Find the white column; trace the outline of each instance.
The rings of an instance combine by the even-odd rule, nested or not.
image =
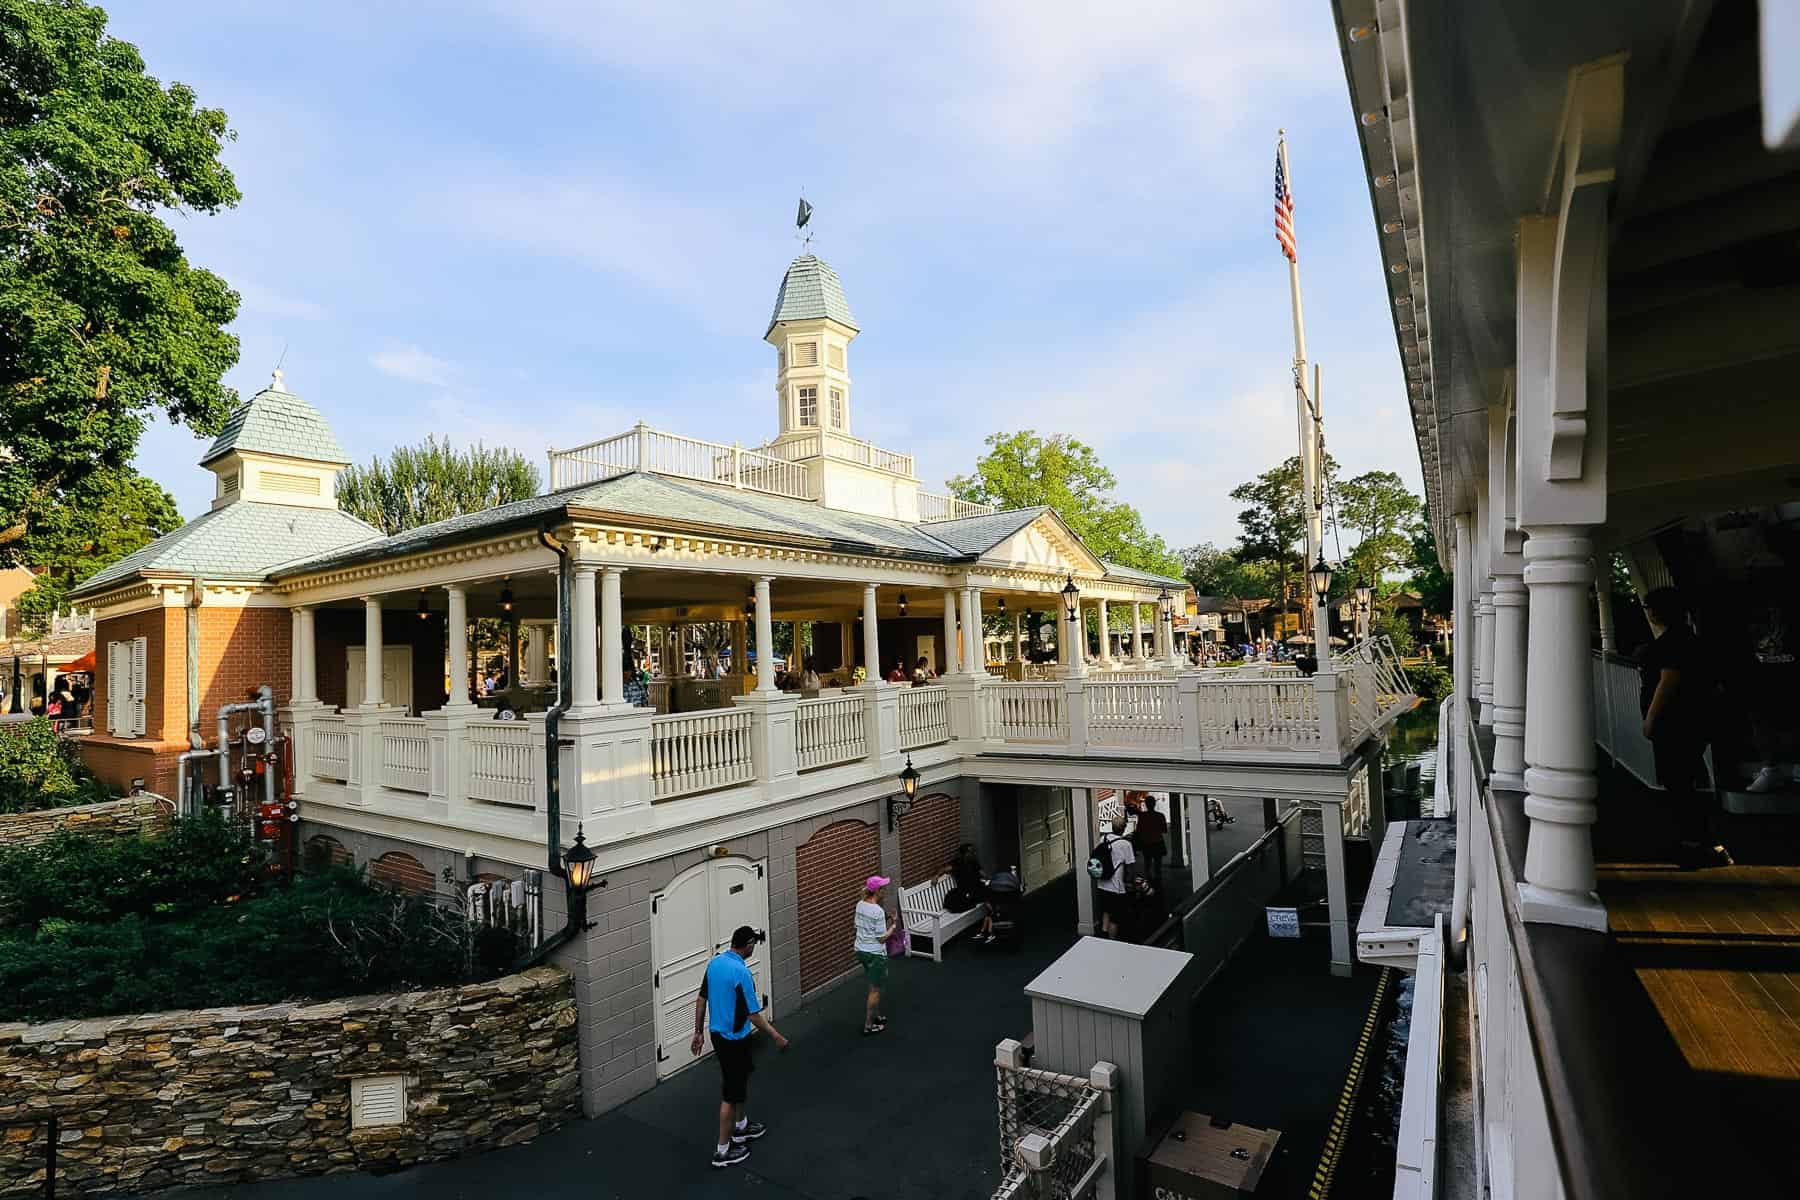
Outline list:
[[[384,703],[383,674],[383,643],[382,612],[379,597],[369,596],[363,598],[365,606],[365,674],[363,707],[378,707]]]
[[[1099,658],[1102,665],[1110,667],[1113,663],[1110,641],[1109,608],[1108,603],[1103,597],[1097,603],[1097,616],[1099,636]]]
[[[1023,663],[1025,659],[1023,639],[1023,625],[1022,614],[1018,611],[1014,611],[1012,615],[1013,639],[1013,662]]]
[[[1132,657],[1134,662],[1142,664],[1144,660],[1141,615],[1141,604],[1134,600],[1131,604],[1132,624]]]
[[[311,702],[318,701],[315,610],[312,606],[303,606],[298,609],[301,641],[300,665],[300,676],[297,686],[296,699]]]
[[[446,586],[447,602],[446,634],[448,657],[449,690],[446,707],[472,707],[469,691],[468,637],[466,591],[461,585]]]
[[[1517,791],[1523,789],[1525,764],[1524,747],[1526,699],[1527,591],[1521,576],[1508,574],[1494,576],[1492,635],[1494,646],[1491,710],[1484,710],[1495,732],[1491,782],[1494,787]],[[1578,670],[1586,664],[1577,660],[1570,667]]]
[[[1524,752],[1525,811],[1531,822],[1520,899],[1524,918],[1604,931],[1607,916],[1596,895],[1591,829],[1597,815],[1596,749],[1594,740],[1593,685],[1588,638],[1587,599],[1594,577],[1592,544],[1587,526],[1545,526],[1527,529],[1524,582],[1529,591]]]
[[[1342,808],[1344,801],[1320,803],[1323,830],[1326,865],[1329,935],[1331,954],[1330,970],[1333,975],[1347,977],[1352,973],[1352,963]]]
[[[773,577],[763,576],[757,578],[755,585],[756,606],[755,619],[758,692],[773,693],[777,691],[774,679],[773,623],[771,615],[770,585]]]
[[[959,672],[960,652],[960,633],[958,627],[958,596],[956,591],[947,589],[943,592],[944,600],[944,636],[945,674],[955,674]]]
[[[597,672],[598,665],[596,595],[596,567],[590,564],[577,563],[574,574],[571,655],[570,706],[578,710],[593,707],[599,702]]]
[[[1077,931],[1081,936],[1092,935],[1096,929],[1094,883],[1087,875],[1085,866],[1092,853],[1095,842],[1095,823],[1097,819],[1091,789],[1077,787],[1070,789],[1073,848],[1077,893],[1078,922]],[[1060,618],[1065,626],[1069,623],[1065,616]]]
[[[1617,653],[1617,648],[1612,597],[1610,569],[1603,572],[1596,568],[1595,594],[1601,647],[1602,653]]]
[[[985,674],[985,649],[981,613],[981,589],[969,588],[963,594],[964,657],[965,669],[969,674],[977,676]]]
[[[287,700],[289,704],[299,699],[301,683],[301,657],[304,649],[301,627],[300,608],[290,608],[290,677]],[[4,631],[5,605],[0,602],[0,631]]]
[[[871,687],[879,687],[883,678],[878,631],[877,586],[870,584],[863,587],[863,653],[866,667],[865,684]]]
[[[1482,706],[1482,722],[1490,725],[1492,721],[1495,643],[1494,630],[1494,595],[1491,576],[1479,595],[1476,606],[1477,654],[1477,698]]]
[[[1210,879],[1210,827],[1205,796],[1194,794],[1188,797],[1187,808],[1187,833],[1188,837],[1187,856],[1192,876],[1192,884],[1196,889]]]
[[[623,635],[621,593],[622,567],[608,566],[602,569],[600,579],[600,613],[599,658],[602,702],[608,704],[624,704],[623,657]]]

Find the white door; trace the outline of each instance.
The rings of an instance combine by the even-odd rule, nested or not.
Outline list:
[[[382,655],[383,695],[386,703],[410,712],[412,708],[412,650],[410,646],[384,646]],[[365,648],[360,646],[347,647],[346,709],[358,707],[364,702]]]
[[[765,864],[740,858],[711,859],[678,875],[664,891],[652,897],[652,935],[655,1038],[658,1046],[657,1076],[666,1077],[697,1060],[690,1052],[694,1009],[705,970],[713,955],[727,948],[732,932],[741,924],[765,931],[768,926],[768,896]],[[768,945],[759,945],[750,965],[765,1008],[770,1002]],[[705,1039],[699,1058],[710,1054],[710,1039]]]
[[[1072,841],[1067,807],[1062,789],[1027,788],[1020,791],[1018,808],[1020,825],[1019,834],[1021,884],[1027,892],[1061,877],[1072,864]]]

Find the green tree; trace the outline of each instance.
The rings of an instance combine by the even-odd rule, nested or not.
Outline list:
[[[1409,491],[1397,473],[1389,471],[1370,471],[1338,483],[1335,490],[1336,512],[1341,525],[1356,532],[1358,541],[1348,558],[1348,585],[1364,579],[1378,586],[1386,575],[1407,566],[1413,558],[1412,538],[1418,530],[1423,504],[1420,498]]]
[[[1275,593],[1277,565],[1266,559],[1245,559],[1233,550],[1219,548],[1210,542],[1185,548],[1181,553],[1184,569],[1182,573],[1198,594],[1246,599],[1272,598]]]
[[[1181,574],[1181,563],[1161,536],[1148,532],[1137,509],[1110,496],[1118,480],[1100,461],[1094,449],[1069,435],[1057,434],[1042,438],[1031,429],[1011,434],[994,433],[985,440],[989,451],[978,460],[973,474],[949,479],[946,486],[957,498],[1007,509],[1050,506],[1097,555],[1121,565],[1173,577]]]
[[[1405,586],[1420,596],[1426,612],[1448,617],[1453,607],[1452,581],[1440,563],[1431,524],[1427,516],[1411,535],[1411,573]]]
[[[1263,561],[1272,565],[1276,586],[1274,596],[1284,601],[1293,596],[1296,584],[1303,580],[1311,564],[1303,562],[1307,521],[1301,465],[1297,454],[1233,489],[1228,495],[1245,506],[1239,513],[1240,535],[1236,554],[1240,561]],[[1326,455],[1326,493],[1329,502],[1338,464]]]
[[[47,633],[51,614],[64,606],[64,597],[75,584],[183,524],[172,496],[154,481],[128,469],[105,469],[85,475],[65,496],[65,502],[42,514],[34,523],[19,552],[29,565],[43,569],[31,589],[19,596],[18,607],[26,632],[38,637]]]
[[[536,496],[540,481],[536,468],[516,450],[480,445],[461,451],[430,436],[417,446],[395,448],[385,462],[377,458],[362,466],[352,465],[336,478],[339,507],[392,535],[418,526]]]
[[[222,142],[233,136],[223,111],[198,107],[192,89],[151,78],[136,47],[105,35],[106,13],[77,0],[0,0],[0,396],[0,438],[8,463],[0,478],[0,566],[25,561],[23,544],[45,516],[80,500],[85,478],[98,470],[123,470],[131,460],[147,418],[156,412],[203,435],[217,432],[236,398],[221,377],[238,359],[238,340],[224,330],[236,317],[239,297],[216,275],[190,265],[165,216],[215,212],[238,202],[239,190],[220,158]]]

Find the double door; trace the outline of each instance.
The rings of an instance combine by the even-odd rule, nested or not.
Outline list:
[[[768,892],[766,862],[741,858],[709,859],[677,876],[663,891],[652,896],[651,928],[653,963],[654,1014],[658,1077],[666,1077],[711,1054],[710,1038],[704,1039],[699,1057],[691,1054],[694,1009],[706,968],[714,955],[728,948],[733,931],[744,924],[763,932],[768,928]],[[758,945],[749,966],[765,1011],[770,1011],[769,945]]]
[[[1018,810],[1021,883],[1025,891],[1032,891],[1062,876],[1071,868],[1073,850],[1069,816],[1069,791],[1058,788],[1023,787],[1018,790]]]

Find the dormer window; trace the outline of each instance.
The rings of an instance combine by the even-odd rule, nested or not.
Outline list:
[[[840,389],[832,388],[829,393],[831,427],[836,430],[842,430],[845,426],[844,404],[843,393]]]
[[[798,413],[798,424],[803,427],[816,427],[818,423],[818,407],[817,388],[813,386],[802,386],[797,389]]]
[[[818,363],[818,343],[813,341],[794,342],[794,366],[799,367],[816,367]]]

